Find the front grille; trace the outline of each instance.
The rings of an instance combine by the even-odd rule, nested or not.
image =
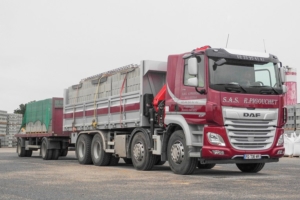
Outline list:
[[[273,144],[275,135],[278,118],[278,108],[260,108],[250,109],[238,107],[228,107],[224,106],[222,109],[223,118],[228,138],[233,148],[240,150],[262,150],[270,148]],[[245,115],[246,113],[251,115]]]
[[[225,125],[228,137],[231,144],[234,148],[241,150],[253,150],[266,149],[270,148],[272,144],[274,139],[275,131],[276,130],[274,126],[269,124],[274,124],[270,121],[254,120],[244,121],[246,120],[239,120],[235,119],[233,120],[229,119],[225,119]]]

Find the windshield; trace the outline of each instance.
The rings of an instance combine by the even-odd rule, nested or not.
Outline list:
[[[222,65],[218,66],[214,63],[221,58],[209,58],[210,85],[214,89],[221,91],[231,91],[228,89],[228,85],[232,86],[236,86],[237,90],[234,90],[234,92],[254,93],[262,94],[262,89],[263,87],[265,92],[267,88],[271,89],[270,92],[266,92],[269,94],[277,94],[282,93],[281,85],[278,74],[278,68],[277,63],[271,63],[273,62],[265,63],[259,63],[251,61],[238,60],[234,60],[226,59],[226,63]]]

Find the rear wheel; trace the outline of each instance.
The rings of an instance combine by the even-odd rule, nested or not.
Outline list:
[[[83,134],[79,136],[76,147],[76,152],[78,160],[80,164],[90,164],[92,163],[91,150],[92,137],[89,135]]]
[[[25,156],[27,157],[31,157],[32,155],[32,150],[25,150]]]
[[[50,160],[52,157],[52,150],[50,149],[48,149],[48,144],[46,139],[43,139],[40,151],[41,151],[41,155],[44,160]]]
[[[60,154],[61,157],[63,157],[67,156],[68,152],[68,149],[61,149]]]
[[[111,156],[111,154],[106,153],[104,150],[103,145],[103,141],[101,136],[102,135],[96,134],[93,139],[92,141],[91,150],[91,154],[92,160],[94,164],[94,165],[99,166],[106,166],[109,164]]]
[[[155,163],[156,159],[155,155],[153,155],[148,149],[151,147],[148,147],[145,134],[141,132],[139,132],[135,134],[131,144],[131,150],[132,162],[134,166],[137,170],[151,170],[153,167]]]
[[[52,152],[52,158],[50,159],[55,160],[57,160],[59,158],[60,154],[60,150],[58,149],[53,149]]]
[[[202,164],[199,162],[198,161],[197,167],[200,169],[211,169],[217,164]]]
[[[167,156],[168,154],[168,160],[171,170],[176,174],[180,174],[184,175],[193,173],[196,167],[198,161],[197,158],[195,158],[189,157],[188,150],[186,143],[185,136],[182,130],[177,130],[172,134],[168,143]]]
[[[248,164],[236,164],[236,165],[240,170],[240,171],[248,173],[256,173],[263,169],[263,168],[265,164],[266,163],[250,163]]]
[[[25,157],[26,153],[25,151],[25,147],[23,147],[21,146],[22,142],[22,139],[18,139],[17,148],[17,153],[19,157]]]

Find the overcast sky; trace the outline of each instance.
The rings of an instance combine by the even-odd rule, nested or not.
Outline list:
[[[174,0],[127,0],[109,1],[99,0],[95,1],[61,0],[38,0],[34,1],[22,0],[0,0],[0,110],[11,112],[22,104],[34,100],[40,100],[52,97],[62,97],[64,89],[79,82],[83,78],[129,64],[139,64],[140,60],[151,60],[166,61],[168,55],[186,52],[198,47],[208,45],[218,48],[225,48],[227,36],[229,34],[228,48],[263,52],[265,43],[267,52],[277,55],[283,64],[297,69],[300,74],[299,59],[300,33],[300,1],[264,0],[235,1],[231,0],[206,1],[196,0],[192,1]],[[300,81],[298,81],[298,102],[300,102]]]

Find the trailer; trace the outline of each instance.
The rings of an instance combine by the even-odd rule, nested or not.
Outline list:
[[[74,146],[79,164],[93,164],[99,166],[116,165],[121,157],[127,164],[132,164],[138,170],[151,170],[154,165],[168,161],[172,171],[177,174],[192,174],[196,167],[210,169],[219,163],[233,163],[243,172],[259,172],[267,162],[276,162],[284,155],[283,138],[283,127],[287,119],[287,112],[284,106],[285,83],[285,72],[278,58],[271,54],[256,52],[249,52],[204,46],[185,53],[168,56],[167,62],[143,60],[139,65],[129,65],[86,78],[64,90],[61,132],[53,132],[52,135],[32,138],[32,134],[18,135],[21,150],[27,151],[33,148],[38,149],[42,145],[41,151],[43,159],[57,159],[53,154],[58,154],[70,146]]]
[[[25,114],[22,121],[22,127],[19,133],[14,136],[18,138],[17,143],[17,152],[19,157],[31,157],[33,151],[40,150],[41,157],[45,160],[50,160],[52,159],[57,160],[61,156],[67,156],[68,151],[70,136],[62,131],[63,121],[63,98],[58,98],[56,97],[43,100],[30,102],[26,105],[26,109]]]

